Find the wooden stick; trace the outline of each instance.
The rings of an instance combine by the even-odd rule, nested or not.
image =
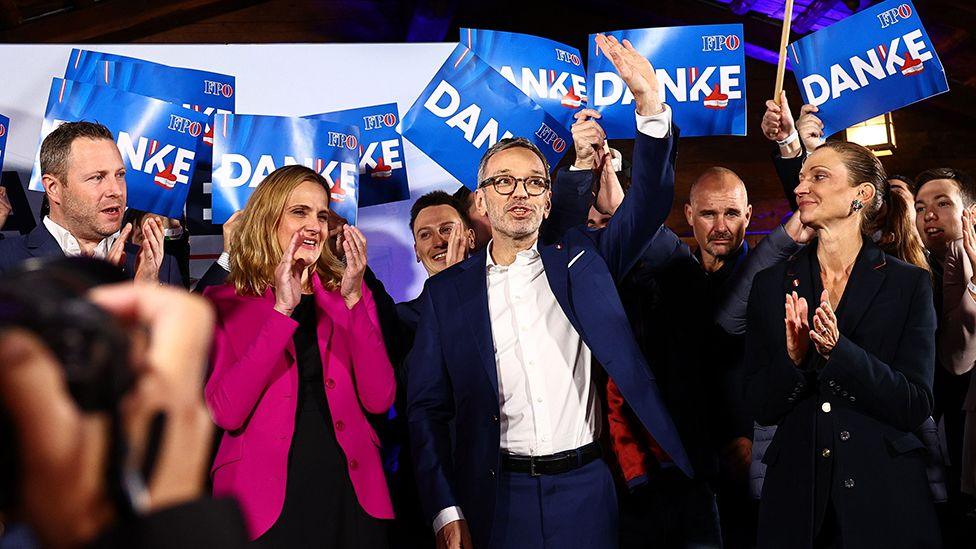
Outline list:
[[[782,30],[774,93],[774,100],[778,106],[781,101],[786,65],[786,51],[789,40],[793,8],[793,0],[786,0],[784,12],[784,20]]]

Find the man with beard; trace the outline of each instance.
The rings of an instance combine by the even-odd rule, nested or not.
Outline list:
[[[670,110],[661,102],[655,69],[628,43],[598,34],[597,41],[635,97],[637,123],[632,187],[606,228],[599,231],[571,228],[553,246],[539,245],[539,228],[552,207],[548,163],[539,149],[523,138],[501,140],[485,153],[478,170],[477,208],[491,219],[492,239],[487,248],[427,281],[414,348],[407,359],[408,414],[417,476],[424,511],[433,524],[440,547],[609,549],[618,547],[617,508],[613,482],[598,443],[601,422],[598,389],[591,377],[591,357],[613,378],[643,427],[652,435],[676,468],[693,477],[689,460],[649,369],[634,340],[615,286],[634,265],[671,208],[675,135],[670,126]]]
[[[121,227],[126,205],[125,166],[111,130],[100,124],[82,121],[64,123],[44,138],[39,155],[43,186],[51,211],[36,228],[26,235],[0,241],[0,274],[33,257],[68,256],[90,256],[105,260],[123,268],[129,276],[144,282],[159,282],[181,285],[182,281],[176,261],[164,254],[164,228],[157,219],[148,219],[141,224],[145,242],[139,247],[125,243],[132,228],[131,224]]]

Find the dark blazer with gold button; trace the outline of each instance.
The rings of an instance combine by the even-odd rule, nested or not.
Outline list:
[[[877,246],[867,240],[858,255],[837,312],[840,337],[828,360],[822,359],[811,343],[807,359],[797,368],[788,356],[785,341],[784,313],[785,293],[795,291],[810,303],[810,326],[821,292],[816,241],[785,261],[758,274],[749,297],[746,351],[746,395],[760,424],[779,426],[763,460],[768,467],[760,506],[759,547],[809,548],[830,504],[834,509],[844,547],[941,547],[941,543],[926,475],[925,446],[912,432],[928,418],[931,409],[936,324],[929,273],[883,253]]]

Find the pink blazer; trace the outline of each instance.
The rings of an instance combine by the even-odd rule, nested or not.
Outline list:
[[[298,378],[293,335],[299,323],[274,310],[274,296],[270,289],[261,297],[238,296],[232,284],[210,287],[203,293],[215,304],[217,319],[211,359],[213,370],[205,389],[205,398],[215,423],[225,431],[211,471],[215,496],[236,498],[242,510],[251,540],[257,538],[274,524],[281,512],[285,495],[288,456],[295,425]],[[379,438],[365,417],[364,410],[374,414],[387,412],[395,398],[394,372],[387,356],[371,292],[364,285],[362,299],[349,311],[338,291],[325,291],[317,274],[312,280],[318,315],[318,336],[326,395],[336,437],[347,461],[350,478],[360,505],[370,516],[391,520],[394,516],[379,452]]]

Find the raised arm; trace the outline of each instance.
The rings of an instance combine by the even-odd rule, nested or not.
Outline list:
[[[976,302],[967,287],[973,277],[974,271],[963,245],[963,239],[950,242],[946,255],[943,279],[943,310],[939,325],[937,342],[939,347],[939,356],[943,367],[954,374],[961,375],[972,370],[976,361]]]

